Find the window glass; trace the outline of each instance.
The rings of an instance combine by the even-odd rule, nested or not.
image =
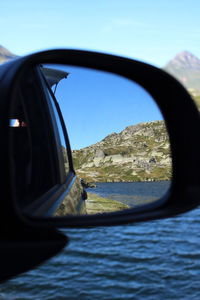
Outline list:
[[[55,124],[57,131],[58,129],[59,135],[59,141],[58,141],[60,149],[60,152],[63,157],[64,161],[65,169],[65,174],[67,175],[69,172],[69,161],[67,151],[67,147],[64,134],[63,129],[58,111],[54,101],[53,97],[49,91],[48,89],[49,100],[50,98],[51,104],[55,118],[56,123]]]
[[[59,175],[59,171],[57,167],[57,153],[55,150],[55,145],[53,137],[53,130],[49,118],[47,118],[48,112],[48,108],[47,104],[48,100],[48,95],[44,93],[43,87],[36,77],[36,73],[32,72],[28,77],[24,78],[13,102],[10,114],[9,126],[11,135],[10,144],[12,156],[11,156],[13,176],[13,182],[15,185],[18,204],[22,207],[28,205],[48,192],[51,188],[60,183]],[[62,155],[62,164],[63,162],[63,153]],[[56,109],[54,114],[56,117]]]

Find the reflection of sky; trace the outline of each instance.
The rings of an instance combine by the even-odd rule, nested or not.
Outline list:
[[[62,66],[55,65],[54,68],[64,70],[70,73],[67,79],[63,79],[58,85],[56,92],[56,97],[59,103],[63,115],[70,139],[72,149],[78,149],[90,145],[99,141],[112,132],[121,132],[125,127],[139,123],[163,119],[155,103],[150,95],[140,86],[130,81],[119,76],[99,71],[90,70],[83,68],[68,66]]]
[[[52,98],[50,93],[48,91],[49,97],[50,101],[51,99],[52,109],[53,107],[54,114],[56,121],[57,127],[59,132],[61,145],[65,148],[66,148],[65,137],[64,138],[64,133],[62,129],[62,127],[59,116],[57,110],[57,109]]]

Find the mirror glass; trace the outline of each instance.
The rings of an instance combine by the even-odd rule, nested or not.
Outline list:
[[[24,186],[18,193],[19,204],[27,214],[36,215],[37,207],[51,206],[48,214],[53,216],[100,214],[108,212],[114,212],[148,204],[164,196],[169,188],[172,174],[172,166],[169,140],[164,121],[160,111],[153,98],[143,87],[132,81],[115,74],[92,69],[68,65],[48,64],[41,64],[34,73],[24,78],[26,89],[19,93],[10,117],[10,127],[12,131],[25,132],[29,146],[26,147],[26,157],[29,162],[23,177],[16,176],[16,185],[25,185],[25,181],[29,181],[26,185],[26,193]],[[41,102],[46,98],[56,134],[55,138],[58,145],[60,171],[51,172],[54,159],[51,152],[51,140],[48,133],[52,128],[44,113],[45,109],[40,107],[36,100],[39,96]],[[59,182],[63,183],[63,188],[59,202],[55,206],[52,199],[48,205],[48,198]],[[70,149],[65,127],[66,127],[71,147],[74,168],[77,176],[76,180],[66,185],[72,167],[70,163]],[[13,162],[16,175],[22,169],[22,163],[16,156],[15,145],[15,132],[13,138]],[[19,107],[23,116],[22,120],[15,112]],[[19,159],[24,160],[25,155],[21,155]],[[36,90],[40,84],[40,94]],[[41,176],[44,168],[46,176]],[[64,128],[62,122],[62,116],[65,124]],[[23,203],[29,203],[28,208]],[[61,118],[59,108],[62,113]],[[39,201],[34,200],[38,197]]]
[[[75,171],[82,185],[87,192],[87,197],[85,201],[87,214],[110,212],[146,204],[156,200],[164,195],[169,188],[172,170],[169,140],[164,121],[159,109],[151,95],[143,88],[136,83],[117,75],[95,70],[80,67],[56,65],[45,65],[44,68],[62,71],[66,72],[66,76],[57,83],[52,85],[52,89],[59,104],[68,133],[71,146]]]

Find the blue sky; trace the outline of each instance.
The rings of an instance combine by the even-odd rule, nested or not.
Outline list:
[[[99,1],[89,0],[36,0],[32,1],[22,0],[1,0],[0,5],[0,43],[11,51],[19,55],[23,55],[35,51],[43,49],[65,47],[69,48],[90,49],[123,55],[142,60],[161,67],[178,52],[184,50],[188,50],[200,57],[200,19],[199,15],[200,9],[200,0],[125,0],[103,0]]]
[[[7,48],[12,52],[18,55],[23,55],[40,50],[56,48],[65,48],[86,49],[116,54],[144,61],[160,67],[164,66],[176,54],[186,49],[200,58],[200,0],[194,0],[110,0],[103,0],[99,1],[89,0],[36,0],[32,1],[22,0],[0,0],[0,44]],[[103,112],[94,111],[95,106],[90,103],[95,97],[86,100],[83,108],[79,110],[80,104],[72,105],[72,101],[67,101],[63,108],[64,115],[72,143],[72,148],[79,148],[93,143],[104,137],[109,133],[113,131],[119,132],[126,126],[139,122],[153,120],[161,118],[151,101],[146,102],[147,96],[143,93],[142,100],[144,104],[136,101],[137,107],[133,105],[133,117],[131,118],[128,110],[122,112],[124,97],[121,97],[120,104],[115,107],[115,111],[110,111],[110,125]],[[89,122],[88,128],[85,120],[81,116],[87,116],[87,120],[96,113],[96,119],[100,120],[102,124],[93,122],[93,128]],[[74,122],[71,111],[75,114],[79,127]],[[115,101],[116,97],[110,97],[111,104]],[[135,95],[134,84],[132,94]],[[100,119],[104,114],[104,122]],[[128,106],[130,99],[126,98]],[[125,115],[127,119],[121,122]],[[93,131],[89,133],[89,126]],[[116,95],[115,88],[112,93]],[[71,79],[67,79],[68,84]]]
[[[70,139],[72,149],[79,149],[100,141],[108,135],[114,132],[119,132],[131,125],[149,121],[162,119],[162,116],[153,99],[141,86],[131,81],[120,76],[100,71],[86,69],[77,67],[53,65],[48,65],[48,67],[69,72],[67,79],[60,80],[56,92],[56,96],[63,114]]]

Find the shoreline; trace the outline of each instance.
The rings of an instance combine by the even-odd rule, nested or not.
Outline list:
[[[129,205],[125,204],[122,202],[114,200],[97,195],[99,194],[87,192],[88,197],[87,198],[85,201],[86,205],[86,210],[87,214],[97,214],[113,212],[129,209],[130,207]]]

